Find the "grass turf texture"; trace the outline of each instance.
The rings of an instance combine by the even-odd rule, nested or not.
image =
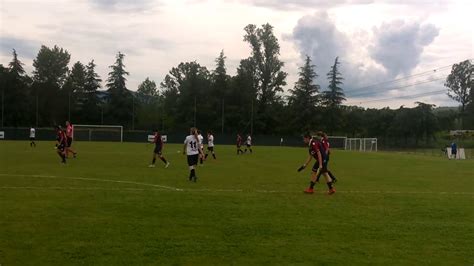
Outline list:
[[[339,179],[336,188],[338,192],[332,196],[324,195],[327,188],[324,183],[318,184],[314,196],[301,193],[309,182],[310,166],[302,173],[295,172],[307,156],[306,148],[254,147],[254,154],[236,155],[234,147],[217,145],[218,161],[209,157],[204,166],[197,168],[198,183],[187,182],[188,172],[185,156],[181,154],[182,145],[165,145],[164,155],[172,163],[167,170],[159,159],[156,168],[149,168],[153,146],[144,144],[75,142],[74,147],[78,152],[78,158],[69,160],[67,165],[61,165],[51,142],[39,142],[36,149],[30,148],[28,142],[2,142],[0,149],[0,265],[7,265],[145,265],[149,264],[216,265],[242,264],[259,265],[383,265],[472,265],[474,258],[474,161],[450,161],[446,159],[393,153],[366,153],[333,151],[330,167]]]

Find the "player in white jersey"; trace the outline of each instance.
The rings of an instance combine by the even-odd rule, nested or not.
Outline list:
[[[246,154],[247,150],[248,149],[249,149],[251,154],[252,152],[252,147],[251,149],[252,144],[252,140],[250,134],[247,137],[246,143],[246,147],[244,151]]]
[[[198,162],[198,157],[202,155],[202,150],[199,144],[198,134],[196,128],[192,127],[190,130],[190,135],[187,136],[184,142],[183,153],[187,155],[187,160],[190,171],[189,180],[192,181],[196,182],[197,181],[197,177],[195,172],[195,168]]]
[[[209,152],[211,152],[214,159],[216,159],[216,156],[214,150],[214,136],[213,136],[211,131],[210,130],[207,134],[207,138],[208,142],[207,151],[205,155],[205,159],[207,159]]]
[[[36,147],[35,138],[35,128],[31,127],[30,130],[30,136],[29,134],[30,140],[30,147]]]
[[[200,130],[197,130],[198,134],[199,145],[201,149],[202,154],[201,152],[200,155],[201,155],[200,158],[200,162],[201,166],[203,165],[204,155],[203,153],[204,147],[204,139],[202,135]]]

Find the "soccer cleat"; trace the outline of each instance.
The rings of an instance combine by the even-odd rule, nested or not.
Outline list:
[[[152,168],[156,167],[155,166],[154,164],[151,164],[147,167]]]
[[[309,194],[313,194],[314,193],[314,189],[312,188],[306,188],[308,189],[304,190],[304,193]]]
[[[336,191],[333,187],[332,189],[328,190],[327,194],[330,195],[334,194]]]
[[[165,168],[168,168],[170,164],[168,161],[165,166]]]

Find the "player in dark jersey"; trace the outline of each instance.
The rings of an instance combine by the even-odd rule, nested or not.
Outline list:
[[[57,139],[56,149],[57,153],[60,157],[63,160],[61,161],[64,165],[66,162],[66,155],[67,137],[65,132],[60,126],[56,126],[55,129],[56,129]]]
[[[325,152],[323,144],[319,140],[315,139],[307,132],[304,136],[304,142],[308,145],[309,149],[309,155],[306,161],[297,171],[301,171],[306,168],[309,162],[315,157],[316,161],[312,169],[310,185],[304,192],[310,194],[314,193],[314,188],[316,181],[317,175],[321,172],[326,178],[328,189],[329,189],[327,193],[330,195],[336,192],[333,186],[332,180],[330,176],[328,175],[327,170],[324,166],[323,162],[325,158]]]
[[[155,145],[154,151],[153,154],[152,163],[148,166],[151,167],[155,167],[156,158],[157,156],[162,160],[165,165],[165,168],[168,168],[170,164],[162,155],[163,143],[160,133],[155,128],[154,133],[154,137],[153,142]]]
[[[69,153],[72,153],[74,158],[76,158],[77,152],[74,151],[71,146],[72,146],[73,138],[73,125],[68,121],[66,121],[66,135],[67,139],[66,152],[66,157],[68,157]]]
[[[326,158],[324,162],[323,163],[323,168],[324,166],[327,170],[329,175],[333,181],[333,183],[336,183],[337,181],[336,177],[335,177],[329,169],[328,166],[330,155],[330,143],[329,143],[327,135],[324,132],[320,131],[316,134],[320,139],[321,142],[324,146],[324,148],[326,152]],[[320,172],[317,177],[316,182],[319,182],[320,176],[321,178],[322,173]]]
[[[241,149],[242,141],[242,136],[241,138],[240,134],[237,134],[236,144],[237,148],[237,155],[242,154],[243,154],[243,150]]]

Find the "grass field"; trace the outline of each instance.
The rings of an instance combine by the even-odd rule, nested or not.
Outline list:
[[[68,165],[61,165],[51,142],[39,142],[37,149],[31,149],[27,142],[0,142],[0,265],[278,265],[474,265],[474,161],[450,161],[443,158],[395,153],[365,153],[333,151],[331,168],[339,179],[334,196],[325,195],[326,186],[318,183],[316,195],[302,194],[309,181],[309,168],[300,174],[295,171],[307,157],[306,148],[254,147],[254,154],[237,156],[232,146],[217,146],[218,161],[210,160],[197,169],[198,183],[189,183],[185,156],[178,152],[182,145],[165,145],[164,154],[172,164],[167,170],[159,160],[156,168],[147,168],[153,147],[146,144],[77,142],[78,158],[69,160]]]

